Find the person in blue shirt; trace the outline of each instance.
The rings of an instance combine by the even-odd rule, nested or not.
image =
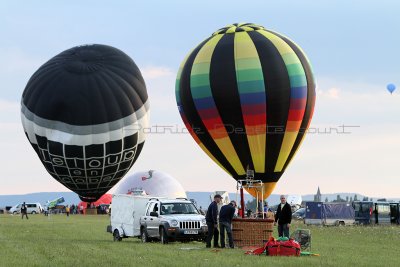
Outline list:
[[[226,230],[229,242],[229,246],[230,248],[234,248],[233,238],[232,233],[232,225],[231,227],[233,216],[234,218],[236,203],[235,201],[232,201],[227,205],[222,206],[219,214],[220,234],[221,244],[221,248],[225,248],[225,232]]]

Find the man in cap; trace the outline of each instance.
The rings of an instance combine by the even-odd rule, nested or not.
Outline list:
[[[206,240],[206,248],[210,248],[211,246],[211,241],[214,235],[214,248],[218,248],[219,247],[218,242],[219,235],[218,228],[218,203],[220,203],[222,199],[221,195],[217,194],[214,196],[214,200],[209,206],[206,215],[206,221],[208,229],[208,234]]]

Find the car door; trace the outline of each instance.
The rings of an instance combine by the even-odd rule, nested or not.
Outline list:
[[[148,232],[149,236],[155,237],[159,237],[159,227],[160,221],[158,215],[159,217],[159,206],[160,206],[159,202],[155,202],[152,207],[149,208],[148,215]],[[152,212],[157,214],[157,216],[150,216],[150,215]]]
[[[152,209],[153,211],[154,205],[156,203],[149,203],[146,210],[145,216],[143,218],[142,224],[144,225],[148,235],[151,235],[151,228],[150,213]]]

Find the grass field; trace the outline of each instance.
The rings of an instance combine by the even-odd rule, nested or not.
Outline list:
[[[319,253],[320,257],[273,257],[244,255],[244,251],[240,249],[228,250],[218,250],[206,249],[203,243],[196,242],[186,243],[172,243],[165,246],[158,243],[142,243],[136,238],[125,239],[121,242],[113,242],[111,234],[106,232],[106,227],[109,223],[109,216],[87,216],[75,215],[68,218],[64,215],[54,215],[47,217],[40,215],[31,215],[28,220],[21,220],[20,216],[6,215],[0,215],[0,266],[151,266],[400,266],[400,226],[363,227],[359,226],[335,227],[311,227],[313,252]],[[301,223],[291,228],[304,227]]]

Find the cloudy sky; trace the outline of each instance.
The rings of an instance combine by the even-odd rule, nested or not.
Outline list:
[[[399,197],[400,179],[399,161],[400,141],[400,89],[391,94],[386,91],[386,84],[393,83],[400,87],[400,56],[398,52],[400,20],[400,1],[252,1],[248,2],[222,1],[37,1],[0,0],[0,7],[0,164],[0,194],[17,194],[48,191],[67,191],[64,187],[53,179],[45,170],[24,135],[20,119],[20,99],[28,79],[46,61],[62,51],[77,45],[92,43],[106,44],[119,48],[133,58],[141,70],[147,85],[151,108],[151,124],[179,128],[184,127],[176,107],[174,92],[175,77],[180,63],[188,52],[217,29],[234,22],[254,22],[288,36],[303,48],[312,63],[317,81],[317,100],[311,129],[298,153],[279,182],[274,193],[306,194],[315,192],[319,185],[322,193],[343,192],[355,192],[373,197]],[[130,172],[151,169],[164,171],[177,178],[187,191],[236,190],[235,182],[201,151],[189,134],[177,134],[172,130],[163,134],[150,134],[139,158]]]

